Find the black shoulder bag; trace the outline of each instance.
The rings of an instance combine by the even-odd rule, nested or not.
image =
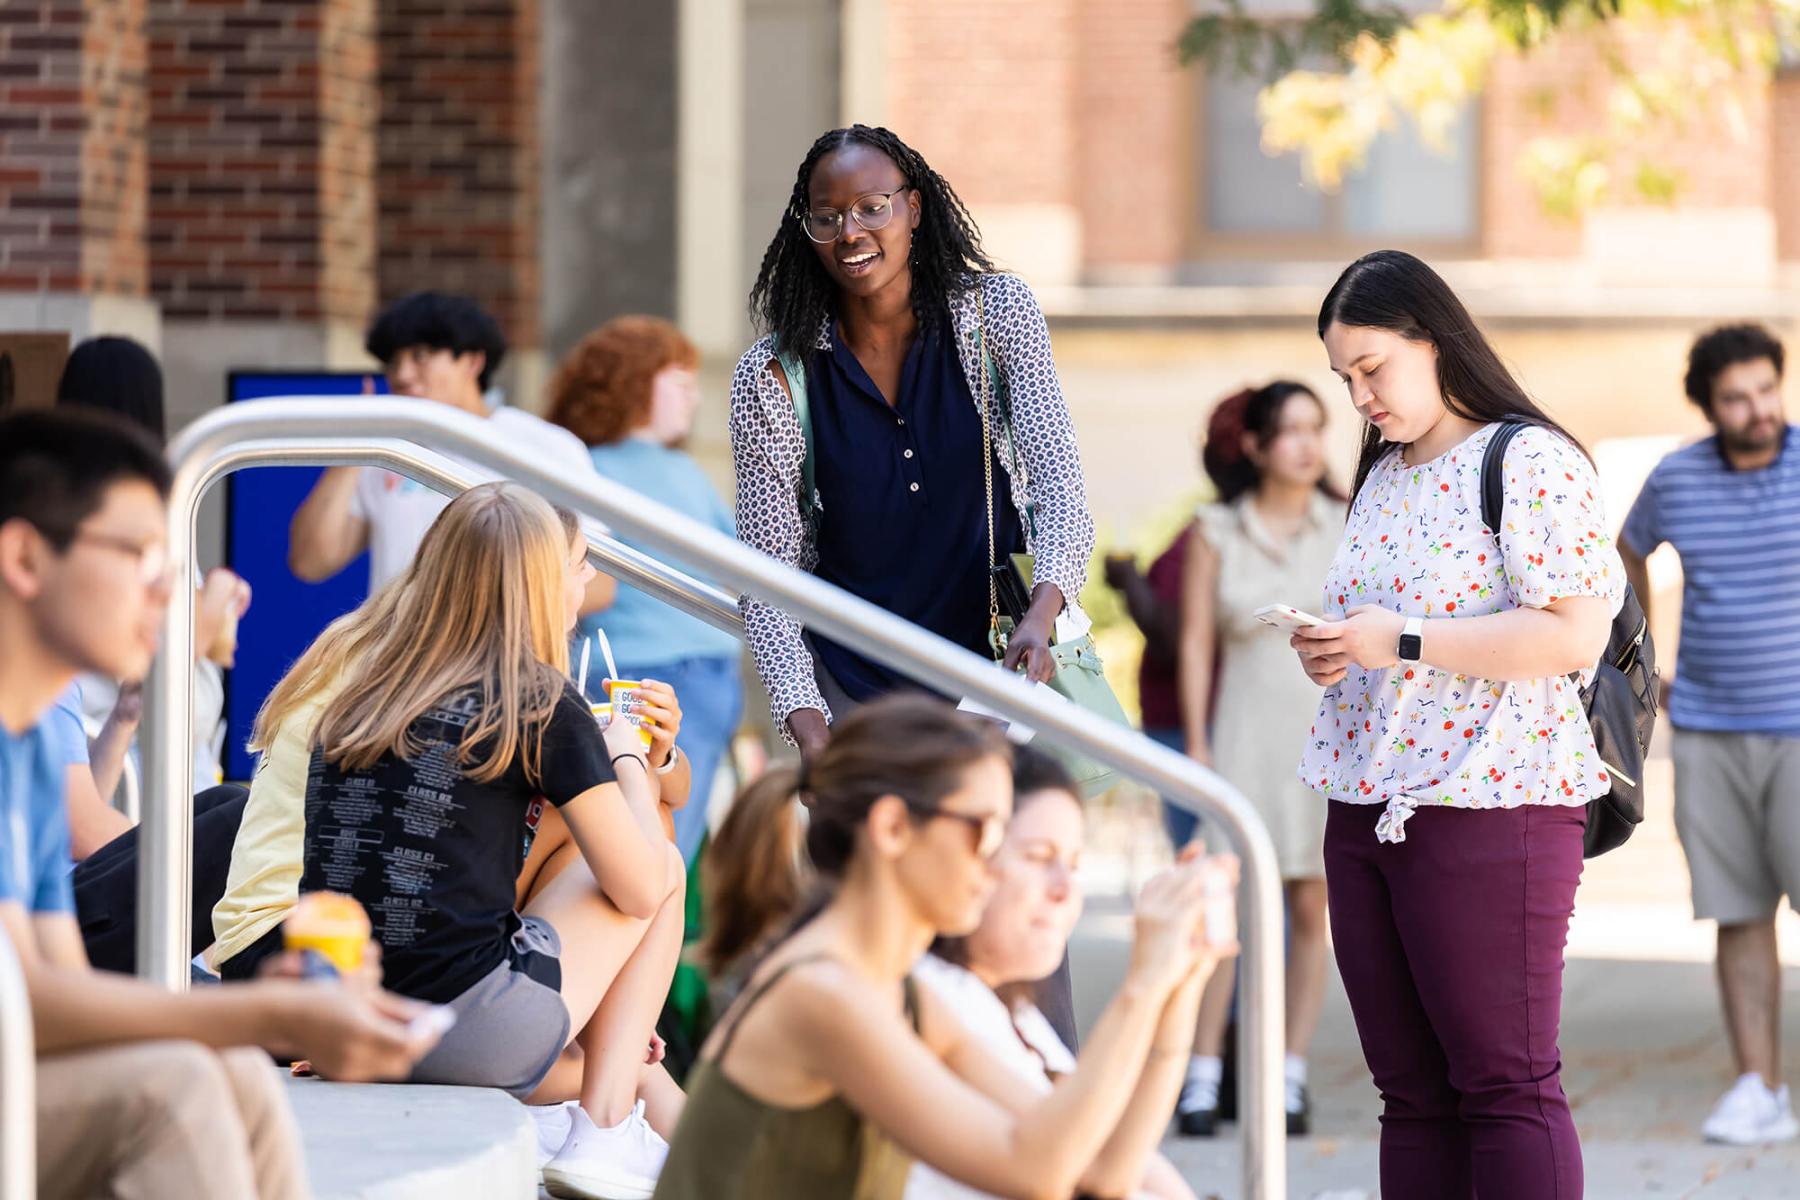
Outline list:
[[[1611,791],[1588,804],[1583,857],[1592,858],[1624,844],[1644,818],[1643,768],[1656,722],[1658,679],[1653,642],[1641,604],[1628,583],[1621,608],[1614,618],[1607,646],[1595,669],[1593,681],[1580,692],[1598,752],[1611,782]],[[1527,425],[1508,421],[1495,430],[1486,448],[1481,466],[1481,517],[1498,544],[1504,500],[1504,453],[1512,438]]]

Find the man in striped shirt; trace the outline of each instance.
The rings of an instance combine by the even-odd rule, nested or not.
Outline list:
[[[1691,349],[1684,390],[1713,425],[1714,435],[1670,454],[1653,470],[1624,525],[1619,546],[1636,593],[1650,607],[1645,558],[1666,542],[1678,551],[1685,577],[1677,670],[1669,708],[1673,726],[1677,829],[1691,870],[1695,918],[1718,921],[1717,962],[1727,1027],[1740,1077],[1702,1126],[1708,1140],[1742,1145],[1792,1139],[1800,1132],[1779,1070],[1780,974],[1774,918],[1782,896],[1800,896],[1800,450],[1800,430],[1786,419],[1781,391],[1784,351],[1780,341],[1758,325],[1733,325],[1711,330]]]

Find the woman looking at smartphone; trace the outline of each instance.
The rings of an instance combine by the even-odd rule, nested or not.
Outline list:
[[[914,986],[909,972],[935,938],[976,929],[994,887],[994,857],[1004,842],[1013,801],[1009,748],[997,728],[921,696],[885,698],[850,715],[798,785],[810,802],[806,854],[832,890],[759,964],[704,1049],[656,1196],[662,1200],[900,1200],[912,1158],[983,1191],[1006,1197],[1068,1196],[1113,1137],[1152,1146],[1166,1122],[1202,985],[1217,961],[1235,948],[1205,940],[1206,892],[1228,865],[1194,860],[1153,878],[1138,899],[1136,936],[1124,984],[1095,1026],[1073,1071],[1045,1093],[1032,1092],[932,991]]]
[[[977,928],[966,937],[940,939],[914,969],[915,978],[954,1011],[972,1036],[1014,1073],[1020,1099],[1042,1095],[1076,1066],[1076,1058],[1032,999],[1034,985],[1059,967],[1085,903],[1079,875],[1085,842],[1084,811],[1076,785],[1057,759],[1028,745],[1014,749],[1014,809],[1003,844],[993,859],[995,887]],[[1128,1111],[1121,1128],[1082,1175],[1080,1194],[1141,1200],[1194,1200],[1194,1192],[1168,1160],[1155,1152],[1162,1130],[1155,1122],[1136,1121]],[[904,1200],[991,1200],[991,1195],[958,1183],[925,1164],[913,1166]],[[1166,1113],[1180,1075],[1158,1063],[1148,1069],[1132,1105]]]
[[[1560,1079],[1559,1026],[1564,945],[1581,870],[1586,801],[1611,789],[1580,699],[1623,599],[1624,571],[1609,533],[1593,466],[1579,444],[1526,396],[1447,284],[1420,259],[1385,250],[1351,263],[1323,301],[1317,331],[1354,407],[1366,422],[1350,519],[1327,579],[1323,612],[1342,616],[1291,638],[1307,674],[1326,689],[1300,769],[1303,780],[1330,798],[1325,854],[1335,950],[1368,1064],[1383,1097],[1381,1191],[1388,1200],[1579,1200],[1584,1185],[1580,1145]],[[1500,421],[1526,424],[1505,450],[1501,528],[1490,531],[1481,520],[1482,456]]]
[[[1273,839],[1286,893],[1290,938],[1287,962],[1285,1103],[1290,1134],[1306,1134],[1310,1127],[1306,1055],[1323,1007],[1328,954],[1323,848],[1326,805],[1294,773],[1316,703],[1312,687],[1293,666],[1285,635],[1252,616],[1267,604],[1313,604],[1341,537],[1345,504],[1327,477],[1323,403],[1305,384],[1280,380],[1221,401],[1209,423],[1202,462],[1217,491],[1217,501],[1201,506],[1189,534],[1182,590],[1179,685],[1187,752],[1238,787],[1261,815]],[[1186,1136],[1213,1136],[1221,1113],[1223,1052],[1235,973],[1220,972],[1207,991],[1177,1112],[1179,1130]],[[1198,821],[1184,809],[1167,806],[1167,821],[1177,848],[1193,838]]]

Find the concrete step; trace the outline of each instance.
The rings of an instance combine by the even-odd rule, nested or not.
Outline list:
[[[287,1090],[300,1125],[315,1200],[537,1200],[535,1131],[525,1107],[498,1090],[461,1087],[339,1084],[312,1079],[292,1079]]]

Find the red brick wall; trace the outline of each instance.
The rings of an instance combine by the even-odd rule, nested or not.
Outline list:
[[[1075,117],[1079,78],[1078,0],[889,0],[889,125],[931,163],[968,202],[1077,204]]]
[[[1484,196],[1484,252],[1493,257],[1554,257],[1580,253],[1580,224],[1556,220],[1544,212],[1534,188],[1519,169],[1524,149],[1532,139],[1543,136],[1579,137],[1604,131],[1611,76],[1597,42],[1565,37],[1528,55],[1508,55],[1497,62],[1488,88],[1483,146]],[[1715,208],[1762,207],[1771,204],[1770,146],[1800,136],[1771,124],[1770,96],[1761,84],[1741,85],[1737,99],[1743,118],[1743,140],[1731,136],[1721,106],[1694,112],[1685,131],[1662,127],[1637,140],[1609,163],[1612,185],[1604,204],[1644,204],[1634,185],[1639,161],[1677,170],[1682,177],[1677,205]],[[1658,51],[1654,42],[1635,45],[1621,33],[1612,49],[1651,63]]]
[[[142,296],[146,285],[144,234],[144,0],[14,0],[0,8],[0,290],[41,290]]]
[[[1112,0],[1081,5],[1079,16],[1080,83],[1075,111],[1079,154],[1078,193],[1083,221],[1083,253],[1088,266],[1174,266],[1184,255],[1190,208],[1188,180],[1192,167],[1192,72],[1179,65],[1174,45],[1192,10],[1190,0]]]
[[[372,123],[374,114],[373,0],[328,0],[306,5],[270,0],[150,0],[150,233],[152,290],[169,319],[365,320],[370,312],[374,228]]]
[[[469,293],[496,315],[510,343],[530,347],[540,343],[539,16],[537,0],[379,0],[381,116],[379,132],[379,288],[384,301],[423,288]]]
[[[1800,71],[1788,69],[1776,74],[1771,93],[1771,108],[1768,122],[1772,203],[1776,222],[1779,258],[1785,262],[1800,261]]]

